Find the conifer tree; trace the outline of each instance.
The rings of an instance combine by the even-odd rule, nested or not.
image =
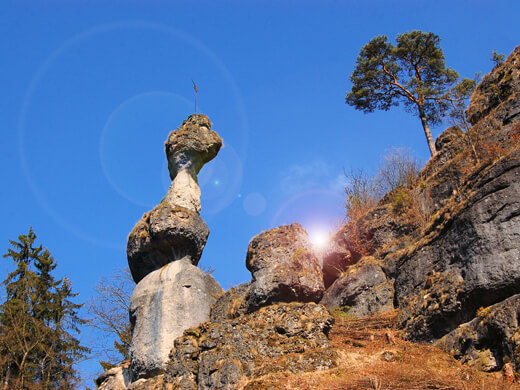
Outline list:
[[[89,351],[75,337],[79,332],[78,326],[85,322],[77,315],[82,305],[71,301],[77,294],[73,293],[71,283],[66,278],[57,281],[52,274],[57,265],[50,252],[41,246],[35,247],[34,242],[37,237],[31,227],[29,233],[18,237],[19,241],[10,241],[11,247],[3,257],[11,258],[16,266],[15,270],[9,274],[3,283],[6,291],[6,299],[0,308],[0,374],[4,388],[14,389],[23,388],[56,389],[72,389],[77,379],[77,373],[73,365]]]
[[[446,66],[443,52],[439,45],[440,39],[437,35],[416,30],[396,36],[397,46],[387,41],[387,36],[377,36],[362,48],[357,60],[355,69],[350,78],[352,84],[352,89],[346,96],[346,103],[365,112],[372,112],[376,109],[386,110],[403,102],[407,109],[416,114],[420,119],[432,157],[436,154],[435,145],[431,134],[430,125],[440,122],[448,108],[446,98],[449,91],[458,78],[458,73]]]

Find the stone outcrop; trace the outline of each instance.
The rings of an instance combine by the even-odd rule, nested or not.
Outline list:
[[[268,373],[284,371],[294,372],[304,372],[330,368],[336,365],[337,353],[331,349],[327,335],[333,323],[333,319],[323,306],[312,303],[283,303],[265,307],[251,314],[241,316],[235,319],[214,323],[207,323],[195,328],[187,330],[183,336],[175,340],[175,346],[171,352],[169,365],[165,377],[165,381],[173,384],[173,388],[188,389],[223,389],[254,388],[254,380]]]
[[[159,269],[170,262],[187,257],[192,264],[197,265],[199,261],[209,233],[208,227],[197,213],[184,207],[169,203],[163,200],[160,204],[151,211],[146,213],[133,229],[128,238],[127,253],[129,265],[134,280],[137,284],[148,274]]]
[[[251,281],[240,285],[227,291],[223,294],[211,308],[210,319],[213,322],[218,322],[239,317],[239,316],[247,313],[249,307],[248,298],[251,287]]]
[[[184,121],[178,129],[171,132],[165,144],[168,166],[172,183],[166,196],[158,206],[144,215],[129,235],[127,250],[128,262],[134,280],[137,284],[145,275],[173,261],[189,256],[193,264],[197,265],[208,237],[209,231],[206,225],[199,215],[200,211],[200,190],[197,180],[197,175],[203,165],[214,158],[222,145],[222,140],[215,131],[210,130],[212,124],[205,115],[194,114]]]
[[[308,239],[307,233],[298,223],[271,229],[254,237],[250,242],[246,258],[246,266],[252,274],[252,280],[247,299],[250,311],[274,302],[288,302],[292,301],[309,302],[316,302],[320,300],[324,291],[323,277],[321,267]]]
[[[394,309],[394,289],[392,280],[388,280],[381,266],[372,258],[366,258],[359,263],[348,268],[326,291],[320,303],[331,309],[348,307],[348,313],[352,315],[363,316],[380,314]]]
[[[212,125],[207,116],[199,114],[194,114],[184,121],[180,127],[175,131],[171,132],[165,144],[166,153],[168,161],[168,166],[172,183],[168,192],[165,198],[166,202],[187,208],[198,213],[200,212],[200,190],[198,185],[197,176],[202,166],[210,161],[216,156],[222,145],[222,140],[215,131],[210,130]]]
[[[139,282],[131,296],[130,305],[130,319],[132,327],[132,345],[130,351],[131,369],[134,379],[151,376],[163,372],[174,340],[183,334],[184,329],[196,326],[203,322],[208,320],[211,306],[223,292],[220,286],[211,276],[205,273],[186,258],[178,261],[172,262],[158,270],[152,272]]]
[[[516,97],[520,92],[520,46],[518,46],[504,62],[495,67],[492,72],[485,76],[475,90],[471,99],[471,103],[467,110],[467,117],[470,123],[474,125],[487,117],[493,117],[503,122],[509,122],[520,114],[520,108],[518,100]]]
[[[151,389],[251,389],[274,385],[269,378],[279,378],[278,373],[305,373],[335,367],[345,355],[331,345],[327,335],[334,321],[326,308],[333,309],[342,327],[349,328],[353,320],[365,325],[366,318],[354,320],[350,316],[372,316],[375,324],[387,316],[398,317],[398,337],[433,342],[463,361],[481,370],[492,371],[504,369],[513,381],[512,367],[520,371],[520,97],[520,47],[503,64],[498,65],[475,91],[467,114],[473,126],[466,134],[457,127],[448,128],[436,141],[438,152],[421,171],[416,182],[390,192],[363,218],[342,228],[334,237],[329,248],[315,255],[304,229],[298,224],[278,227],[261,233],[250,241],[245,264],[252,274],[252,280],[224,293],[213,279],[196,268],[209,232],[200,217],[200,193],[196,176],[204,163],[214,158],[222,143],[206,116],[193,115],[169,136],[166,146],[172,185],[160,205],[143,217],[129,237],[128,256],[134,279],[139,282],[132,297],[131,310],[134,337],[131,353],[132,384],[125,383],[124,370],[109,371],[97,381],[101,388],[138,390]],[[385,329],[384,342],[397,348],[403,341],[397,341],[392,329]],[[354,348],[363,348],[365,341],[356,339],[358,331],[343,340]],[[410,204],[395,208],[395,200],[400,191],[407,193]],[[391,364],[397,355],[388,349],[379,358]]]
[[[96,385],[99,390],[126,390],[131,380],[129,368],[125,366],[118,366],[110,369],[98,377],[95,381]]]
[[[222,141],[216,132],[211,130],[211,123],[205,115],[195,114],[188,117],[177,130],[171,132],[165,144],[166,155],[172,183],[167,194],[158,206],[145,214],[129,235],[127,247],[127,257],[132,276],[137,285],[132,295],[130,305],[130,315],[132,334],[132,342],[130,350],[130,366],[131,380],[136,383],[141,379],[159,375],[164,371],[175,338],[181,336],[184,330],[208,320],[211,306],[223,292],[216,281],[196,267],[210,231],[200,216],[200,191],[197,181],[197,175],[203,165],[214,158],[222,145]]]
[[[517,294],[501,302],[486,308],[482,307],[477,311],[476,316],[472,321],[461,325],[438,341],[437,345],[465,363],[484,371],[494,371],[499,369],[505,364],[511,362],[518,371],[520,367],[520,295]]]
[[[520,292],[520,192],[520,150],[493,165],[486,171],[479,174],[471,185],[471,195],[466,202],[465,207],[453,216],[444,216],[450,220],[445,223],[445,230],[440,232],[431,242],[421,246],[400,260],[395,283],[396,297],[402,310],[402,322],[411,337],[425,339],[438,338],[450,331],[459,324],[470,320],[480,306],[487,306]]]
[[[334,237],[333,256],[343,268],[320,301],[330,307],[351,306],[349,313],[362,315],[389,309],[395,305],[399,310],[400,326],[404,328],[406,337],[413,340],[435,341],[444,336],[443,342],[457,357],[488,370],[497,370],[513,358],[512,353],[516,345],[511,338],[518,328],[509,297],[520,293],[520,162],[520,47],[502,64],[497,66],[475,90],[467,114],[473,126],[466,134],[456,127],[449,128],[436,139],[438,154],[429,161],[420,173],[415,187],[405,189],[426,207],[428,219],[420,220],[418,216],[392,210],[393,192],[387,194],[378,205],[353,227],[346,224]],[[491,306],[493,314],[480,319],[481,307]],[[365,257],[356,249],[362,244],[363,248]],[[353,230],[359,242],[351,241]]]

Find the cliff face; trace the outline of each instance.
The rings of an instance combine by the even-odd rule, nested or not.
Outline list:
[[[410,340],[437,341],[447,351],[469,363],[485,355],[491,363],[485,365],[473,363],[490,371],[500,369],[510,361],[518,371],[520,364],[516,350],[519,312],[513,302],[520,291],[520,46],[505,62],[494,69],[474,91],[467,114],[473,125],[466,135],[457,127],[448,128],[437,140],[438,155],[432,158],[420,173],[415,187],[406,189],[418,201],[428,205],[428,219],[415,215],[405,217],[392,209],[393,194],[388,194],[375,209],[359,222],[367,241],[366,245],[371,256],[365,257],[339,277],[326,292],[322,302],[330,307],[349,305],[355,313],[385,312],[390,304],[399,310],[399,323]],[[343,229],[335,236],[335,242],[349,252],[349,230]],[[489,305],[493,305],[492,315],[479,322],[479,317]],[[502,310],[510,320],[499,320]],[[367,301],[373,301],[368,312]]]
[[[473,126],[466,134],[456,127],[450,127],[435,140],[439,153],[426,164],[415,183],[387,194],[379,204],[358,221],[339,230],[325,253],[315,254],[304,229],[298,224],[274,228],[252,238],[245,261],[253,280],[221,294],[216,282],[196,268],[209,231],[198,215],[200,208],[198,185],[195,189],[197,170],[217,154],[221,140],[210,131],[211,124],[205,116],[192,117],[168,138],[166,147],[173,184],[163,203],[142,218],[129,237],[129,260],[134,277],[139,283],[133,301],[140,326],[134,325],[134,352],[131,363],[107,372],[97,380],[102,389],[186,389],[351,388],[519,388],[513,383],[520,368],[520,46],[476,88],[466,114]],[[175,325],[183,317],[191,318],[189,330],[184,322],[175,331],[149,332],[157,327],[154,318],[161,317],[165,327]],[[193,285],[205,293],[200,296],[185,296]],[[396,195],[407,194],[396,209]],[[497,377],[478,371],[497,371]],[[435,348],[415,341],[435,343]]]

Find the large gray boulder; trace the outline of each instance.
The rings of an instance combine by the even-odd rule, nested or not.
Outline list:
[[[163,372],[168,359],[168,355],[176,338],[182,335],[184,330],[209,320],[210,308],[223,292],[221,288],[211,275],[206,274],[191,263],[189,259],[185,258],[171,263],[157,270],[150,273],[138,283],[131,297],[130,306],[130,318],[132,329],[132,343],[130,351],[131,369],[134,380],[143,377],[149,377]]]
[[[253,238],[250,242],[246,258],[246,266],[252,274],[252,282],[247,298],[250,311],[274,302],[288,302],[292,301],[309,302],[318,302],[322,297],[324,290],[323,276],[320,264],[312,249],[307,233],[300,224],[295,224],[274,228],[263,232]]]
[[[127,246],[127,254],[128,262],[134,281],[137,283],[149,273],[160,268],[169,263],[184,258],[188,258],[192,264],[197,265],[199,261],[209,233],[208,227],[197,213],[184,207],[176,205],[164,201],[151,211],[146,213],[133,229],[129,236]]]
[[[393,281],[387,279],[386,275],[380,265],[372,258],[365,258],[355,265],[348,268],[326,291],[320,303],[331,309],[349,306],[349,314],[363,316],[379,314],[393,309],[394,292]]]

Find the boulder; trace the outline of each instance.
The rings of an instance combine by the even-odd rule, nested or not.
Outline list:
[[[130,318],[132,329],[132,343],[130,351],[131,369],[133,380],[144,378],[159,374],[163,371],[168,360],[168,355],[176,338],[182,335],[184,330],[196,326],[209,319],[210,308],[223,292],[220,286],[212,277],[193,265],[188,257],[168,264],[161,268],[150,273],[140,281],[134,290],[130,300]]]
[[[520,369],[520,294],[517,294],[501,302],[486,308],[482,307],[477,311],[476,316],[472,321],[461,325],[438,341],[437,346],[452,354],[463,362],[484,371],[495,371],[501,369],[506,363],[511,362],[516,369]]]
[[[376,315],[394,309],[393,301],[394,295],[393,280],[388,280],[382,268],[374,259],[368,258],[364,258],[361,262],[348,268],[326,291],[320,303],[331,309],[339,308],[348,306],[348,313],[359,316]]]
[[[275,228],[263,232],[252,239],[249,245],[246,260],[246,266],[252,274],[252,283],[247,298],[250,312],[273,302],[288,302],[292,301],[309,302],[316,302],[320,300],[324,291],[323,277],[321,267],[318,260],[313,251],[306,232],[300,224],[294,224]]]
[[[127,253],[128,263],[134,280],[137,284],[145,276],[171,262],[184,258],[188,258],[192,264],[197,265],[209,234],[209,229],[200,216],[195,212],[189,209],[163,201],[151,211],[146,213],[133,229],[129,236],[127,246]]]
[[[186,331],[183,336],[175,340],[175,345],[170,354],[170,360],[165,377],[165,382],[173,384],[174,388],[187,389],[235,389],[242,388],[255,379],[271,373],[285,371],[296,373],[326,369],[336,366],[337,354],[331,347],[327,335],[333,323],[332,318],[325,307],[312,303],[296,303],[292,302],[274,305],[262,308],[256,312],[233,319],[215,323],[211,322]]]

